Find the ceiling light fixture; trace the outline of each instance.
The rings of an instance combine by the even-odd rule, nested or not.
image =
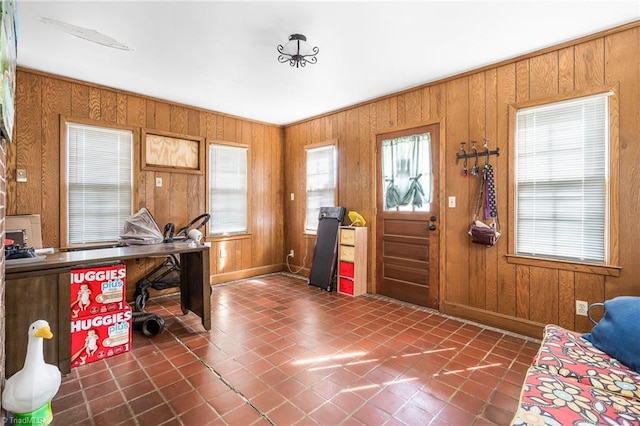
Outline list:
[[[289,62],[290,66],[294,66],[297,68],[301,66],[304,67],[307,63],[316,64],[317,60],[316,56],[319,51],[318,47],[312,47],[307,43],[305,35],[300,34],[291,34],[286,45],[278,45],[277,49],[280,54],[277,59],[281,63]]]

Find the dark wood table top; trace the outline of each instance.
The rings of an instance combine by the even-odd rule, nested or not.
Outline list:
[[[94,265],[121,260],[152,257],[163,257],[172,254],[176,254],[205,251],[208,247],[201,245],[194,245],[189,242],[174,242],[149,245],[137,245],[83,250],[65,251],[55,252],[50,254],[38,255],[43,257],[29,259],[19,259],[15,262],[10,260],[5,261],[5,274],[28,272],[45,271],[51,269],[71,267],[82,265]]]

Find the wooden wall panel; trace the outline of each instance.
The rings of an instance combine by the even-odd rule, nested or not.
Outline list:
[[[498,76],[496,69],[491,69],[484,72],[485,98],[485,127],[484,136],[488,141],[489,147],[498,147],[497,130],[498,122],[497,95]],[[493,249],[484,251],[484,270],[485,274],[484,281],[484,304],[483,309],[492,310],[497,310],[498,287],[498,251],[500,245]],[[500,192],[498,199],[499,204],[503,197],[506,201],[506,192]],[[501,158],[497,157],[492,163],[498,164]],[[501,208],[501,213],[506,216],[506,210]],[[502,183],[502,177],[499,172],[497,176]],[[500,172],[501,168],[497,167],[495,171]],[[504,158],[500,161],[505,162]],[[499,191],[500,187],[495,188]],[[506,229],[501,230],[504,233]]]
[[[249,170],[257,172],[249,176],[258,193],[251,196],[251,211],[268,213],[256,216],[249,237],[228,243],[232,249],[223,267],[218,261],[219,251],[211,249],[212,270],[221,270],[230,277],[281,269],[283,261],[283,227],[282,212],[283,156],[283,133],[281,127],[231,117],[213,112],[157,100],[143,96],[30,70],[19,69],[17,80],[16,140],[7,159],[8,165],[14,172],[8,174],[7,213],[12,214],[37,213],[41,215],[43,242],[47,247],[58,247],[60,243],[60,117],[94,120],[111,124],[115,123],[153,130],[168,131],[189,136],[205,136],[210,140],[222,140],[245,143],[258,154],[250,158]],[[140,160],[136,158],[136,210],[144,206],[150,209],[161,230],[167,222],[174,222],[178,229],[195,217],[207,211],[206,200],[206,176],[176,172],[153,172],[140,170]],[[142,261],[130,265],[130,289],[153,263]],[[29,180],[25,183],[15,183],[15,169],[18,167],[27,169]],[[163,178],[163,187],[155,187],[155,177]],[[136,141],[135,150],[139,155],[141,143]],[[219,244],[226,244],[223,238]]]
[[[604,72],[605,68],[604,57],[604,39],[600,38],[586,43],[580,44],[575,47],[575,88],[580,89],[599,86],[604,84]]]
[[[519,103],[530,99],[530,85],[529,60],[522,60],[517,62],[516,63],[516,89],[517,87],[516,95],[516,99]]]
[[[508,105],[516,101],[516,80],[517,70],[515,64],[509,64],[497,68],[496,108],[497,112],[497,136],[493,145],[500,149],[501,155],[494,162],[495,168],[494,173],[496,177],[496,192],[499,214],[501,218],[501,225],[504,236],[499,240],[496,248],[497,287],[498,300],[496,308],[486,307],[489,311],[516,317],[517,313],[516,304],[516,289],[514,285],[516,278],[515,265],[507,263],[505,256],[508,252],[509,236],[509,217],[510,207],[508,203],[508,196],[511,189],[508,180],[509,146],[509,128]]]
[[[467,152],[473,152],[471,141],[475,141],[477,151],[483,151],[483,139],[486,135],[486,126],[485,73],[478,73],[469,76],[469,133],[465,139]],[[471,245],[469,253],[469,264],[474,266],[469,268],[469,306],[485,309],[486,301],[486,256],[490,252],[486,247],[478,245]],[[468,171],[467,176],[457,178],[467,181],[470,201],[467,222],[470,222],[475,209],[475,199],[481,179],[481,175],[472,175],[472,169],[476,163],[475,159],[468,159],[467,167]],[[478,160],[479,167],[484,165],[484,160]]]
[[[171,131],[171,107],[168,103],[162,102],[155,102],[155,128],[159,130],[167,131]]]
[[[22,212],[27,214],[39,212],[42,205],[42,193],[41,189],[43,168],[39,166],[35,167],[28,167],[34,164],[39,165],[42,161],[42,121],[40,112],[42,107],[42,80],[32,75],[25,75],[25,84],[16,85],[16,111],[25,112],[16,114],[16,141],[7,145],[8,150],[6,171],[7,175],[7,199],[6,215],[14,215]],[[16,168],[27,169],[28,175],[28,182],[20,183],[21,197],[10,196],[16,193],[18,186],[15,179]],[[21,146],[18,150],[18,142]]]
[[[572,46],[558,50],[558,89],[559,93],[571,92],[571,91],[575,90],[575,77],[574,62],[575,64],[574,52],[575,48]]]
[[[516,287],[516,316],[520,318],[527,319],[529,318],[531,314],[530,310],[531,304],[531,296],[530,294],[531,286],[530,267],[522,265],[516,265],[516,282],[515,280]]]
[[[570,329],[575,329],[575,272],[561,270],[558,275],[558,282],[559,288],[558,303],[561,308],[559,311],[558,324],[563,327]]]
[[[447,122],[451,124],[444,131],[448,145],[446,149],[446,158],[439,160],[448,165],[446,175],[447,194],[457,196],[456,208],[446,210],[448,227],[441,231],[440,235],[445,235],[447,248],[456,247],[460,250],[456,256],[445,256],[444,262],[446,266],[447,285],[443,297],[454,303],[468,305],[469,301],[470,275],[470,242],[467,233],[470,222],[470,214],[472,210],[473,196],[469,191],[468,178],[462,175],[462,163],[456,164],[455,156],[460,150],[460,142],[467,142],[468,151],[469,121],[469,89],[468,78],[464,77],[446,83],[446,100]]]
[[[558,53],[554,51],[549,53],[531,58],[529,62],[529,98],[532,99],[547,97],[558,93]],[[520,84],[520,80],[517,82]]]
[[[32,206],[36,209],[30,213],[41,213],[42,231],[42,238],[44,247],[51,246],[57,246],[60,239],[60,184],[59,180],[60,150],[60,115],[68,117],[71,113],[71,83],[51,77],[42,79],[42,100],[41,117],[43,125],[42,160],[40,164],[31,163],[29,169],[40,166],[42,170],[41,195],[41,206]],[[19,191],[18,197],[26,196],[21,187],[16,187]],[[20,84],[19,75],[16,82]],[[18,145],[19,143],[18,135],[16,135]],[[55,244],[48,244],[48,242],[55,242]],[[7,194],[8,198],[13,194]],[[17,110],[16,115],[21,113]]]
[[[79,84],[71,84],[71,114],[73,117],[84,118],[89,118],[89,89],[87,86]]]
[[[558,270],[554,269],[531,266],[529,268],[530,272],[529,309],[528,319],[543,324],[550,323],[557,324],[559,316],[558,309],[559,306],[558,301]]]
[[[101,105],[99,114],[95,113],[98,118],[106,123],[115,123],[117,116],[117,92],[105,89],[97,89],[100,90],[100,103]]]
[[[626,31],[610,35],[605,38],[605,82],[610,85],[618,84],[620,93],[619,101],[620,117],[620,160],[619,171],[620,175],[619,208],[620,218],[619,263],[623,268],[620,278],[606,278],[605,297],[610,298],[620,295],[637,295],[640,291],[637,279],[640,275],[640,263],[636,260],[640,249],[640,239],[636,237],[640,232],[638,224],[638,213],[640,209],[640,198],[636,183],[640,181],[640,144],[638,138],[640,134],[640,117],[637,113],[640,107],[640,29],[637,27]]]
[[[101,119],[101,111],[100,107],[101,101],[101,93],[100,89],[93,87],[89,87],[89,119],[97,121]]]

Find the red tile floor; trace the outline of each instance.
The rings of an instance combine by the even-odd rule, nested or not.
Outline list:
[[[354,298],[308,286],[305,280],[290,275],[275,274],[214,286],[212,296],[212,330],[206,333],[195,314],[182,315],[178,295],[151,297],[146,310],[162,314],[166,321],[166,330],[151,339],[134,332],[131,352],[74,369],[63,380],[61,388],[53,402],[54,425],[482,425],[507,425],[512,418],[525,372],[539,346],[536,341],[440,315],[433,311],[381,297],[368,295]]]

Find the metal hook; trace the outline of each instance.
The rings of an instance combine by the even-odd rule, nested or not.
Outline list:
[[[467,159],[466,155],[467,155],[465,148],[466,142],[461,142],[460,149],[462,152],[462,153],[461,157],[464,159],[463,164],[463,176],[468,176]]]
[[[478,158],[478,152],[476,148],[476,141],[472,141],[472,149],[474,152],[473,156],[474,154],[475,160],[474,165],[471,170],[471,175],[476,176],[477,176],[479,171]]]
[[[461,142],[460,145],[460,151],[463,153],[456,156],[456,164],[458,164],[460,158],[464,158],[466,156],[465,145],[466,144],[465,142]]]
[[[484,147],[486,156],[485,159],[485,167],[489,165],[489,157],[490,153],[489,149],[488,144],[489,139],[485,138],[483,138],[484,142]]]

